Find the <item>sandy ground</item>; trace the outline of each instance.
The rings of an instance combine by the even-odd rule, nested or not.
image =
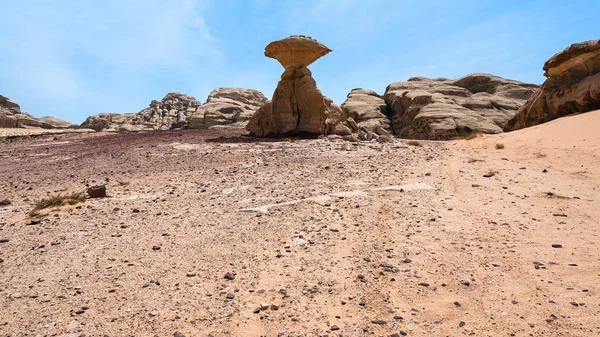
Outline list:
[[[423,147],[406,146],[400,139],[392,144],[363,143],[358,146],[324,140],[258,140],[240,136],[234,131],[181,131],[126,134],[75,134],[0,141],[0,199],[10,199],[13,205],[0,207],[0,336],[172,336],[177,331],[186,336],[490,336],[593,336],[600,335],[600,134],[592,126],[600,125],[600,111],[559,120],[519,132],[454,142],[425,142]],[[109,197],[49,211],[39,224],[30,224],[27,214],[35,201],[49,195],[77,192],[98,183],[107,183]]]
[[[33,136],[55,134],[78,133],[89,133],[94,132],[94,130],[88,129],[53,129],[31,128],[0,128],[0,137],[10,137]]]

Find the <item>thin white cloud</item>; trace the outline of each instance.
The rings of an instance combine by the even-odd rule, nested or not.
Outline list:
[[[197,72],[197,64],[219,62],[223,58],[217,40],[213,37],[204,20],[203,12],[205,0],[130,0],[78,1],[58,0],[51,2],[39,0],[10,3],[9,10],[19,15],[5,15],[0,23],[0,44],[8,51],[0,55],[0,88],[3,94],[23,103],[24,108],[37,115],[52,113],[60,115],[53,107],[63,104],[75,105],[90,101],[99,96],[109,97],[114,88],[124,85],[123,81],[143,84],[145,78],[161,71],[175,73]],[[37,102],[41,100],[47,102],[48,111],[27,108],[27,102]],[[113,88],[107,88],[106,79],[115,81]]]

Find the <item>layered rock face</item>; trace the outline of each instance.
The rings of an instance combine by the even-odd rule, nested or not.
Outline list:
[[[382,129],[387,133],[392,133],[390,121],[388,117],[388,109],[385,100],[374,91],[362,89],[354,89],[348,94],[347,99],[341,106],[341,108],[346,118],[350,117],[356,122],[358,126],[363,126],[369,130],[379,134],[383,134]]]
[[[6,97],[0,95],[0,128],[17,128],[17,122],[18,124],[17,118],[13,115],[20,114],[20,106]]]
[[[543,123],[569,114],[586,112],[600,109],[600,39],[576,44],[555,55],[546,62],[543,68],[547,79],[539,90],[527,102],[513,119],[506,126],[505,131],[510,131]]]
[[[6,97],[0,95],[0,128],[33,128],[56,129],[64,129],[77,127],[76,125],[66,121],[51,117],[46,117],[36,118],[29,114],[21,112],[19,105]]]
[[[316,85],[308,66],[319,58],[332,51],[321,43],[313,39],[302,36],[293,36],[288,38],[270,43],[265,50],[265,56],[277,59],[285,69],[271,100],[260,108],[250,120],[246,128],[251,134],[262,137],[289,135],[319,135],[323,132],[326,111],[330,106]]]
[[[258,109],[265,104],[268,100],[260,91],[252,89],[236,88],[217,88],[211,92],[207,99],[206,103],[196,109],[189,121],[189,129],[202,129],[227,126],[228,127],[238,127],[243,128]]]
[[[191,96],[179,93],[169,93],[160,101],[153,100],[149,107],[137,113],[125,114],[105,113],[89,117],[82,123],[82,127],[93,129],[97,131],[128,131],[151,130],[161,130],[180,129],[186,127],[190,117],[201,104],[198,100]]]
[[[506,79],[488,74],[472,74],[456,80],[441,79],[430,79],[423,77],[414,77],[405,82],[397,82],[388,86],[384,96],[394,133],[404,138],[444,140],[476,133],[501,133],[509,120],[514,117],[519,109],[539,86]]]

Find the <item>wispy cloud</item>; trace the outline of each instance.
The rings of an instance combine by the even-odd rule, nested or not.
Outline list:
[[[0,57],[0,91],[18,102],[31,102],[31,112],[66,117],[60,109],[77,104],[94,105],[94,100],[114,95],[116,100],[122,100],[120,89],[129,91],[129,96],[140,108],[146,105],[149,97],[140,98],[145,103],[137,102],[135,89],[126,84],[144,85],[145,79],[160,76],[160,72],[181,73],[201,72],[196,68],[198,63],[218,62],[222,57],[218,42],[212,35],[204,20],[202,11],[204,0],[135,0],[75,1],[59,0],[51,2],[40,0],[31,0],[11,3],[8,9],[16,15],[5,15],[0,24],[0,45],[10,47]],[[44,101],[43,111],[35,101]],[[21,103],[24,109],[28,110],[28,104]],[[115,83],[108,88],[106,81]],[[99,102],[95,106],[99,109],[103,104]]]

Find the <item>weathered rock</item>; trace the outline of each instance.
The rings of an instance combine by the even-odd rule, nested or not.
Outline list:
[[[346,118],[350,117],[361,126],[365,127],[369,130],[378,134],[384,134],[389,135],[392,131],[389,118],[387,117],[388,111],[385,100],[374,91],[361,89],[353,89],[348,95],[346,100],[341,106],[342,109]]]
[[[128,131],[151,130],[162,130],[179,129],[187,127],[188,120],[191,116],[201,104],[198,100],[191,96],[179,93],[169,93],[160,101],[153,100],[147,108],[137,113],[120,114],[114,113],[104,113],[89,117],[80,125],[83,127],[93,129],[97,131]]]
[[[104,185],[96,185],[98,186],[93,186],[87,189],[87,194],[88,194],[90,198],[101,198],[106,197],[106,186]]]
[[[59,129],[76,128],[75,124],[66,121],[51,117],[36,118],[31,115],[21,111],[20,106],[6,97],[0,95],[0,128],[32,128],[55,129]]]
[[[325,114],[328,107],[328,102],[317,87],[308,66],[320,57],[332,51],[316,40],[301,36],[293,36],[288,38],[270,43],[265,50],[265,56],[277,59],[285,69],[271,100],[261,108],[251,119],[246,128],[254,135],[262,137],[288,135],[294,134],[299,135],[320,135],[324,128],[323,124],[326,119]]]
[[[0,112],[0,128],[17,128],[18,126],[18,122],[17,118],[13,115]]]
[[[394,133],[404,138],[427,139],[449,139],[474,133],[500,133],[508,121],[514,116],[525,101],[535,90],[537,86],[486,74],[472,74],[456,80],[437,79],[433,80],[422,77],[414,77],[405,82],[397,82],[389,85],[384,96]]]
[[[332,51],[321,43],[314,39],[300,35],[295,36],[272,42],[265,48],[265,56],[272,58],[277,59],[286,70],[305,68],[321,57]]]
[[[534,94],[507,125],[504,131],[509,131],[523,128],[547,122],[554,119],[575,113],[581,113],[600,109],[600,40],[594,40],[572,45],[568,48],[550,58],[543,67],[547,79],[539,90]]]
[[[211,92],[207,99],[206,103],[196,109],[189,121],[189,129],[201,129],[225,126],[232,127],[244,127],[256,111],[267,102],[267,98],[259,91],[253,89],[235,88],[217,88]]]
[[[0,128],[18,128],[18,119],[13,115],[21,114],[20,106],[11,100],[4,96],[0,95]]]

